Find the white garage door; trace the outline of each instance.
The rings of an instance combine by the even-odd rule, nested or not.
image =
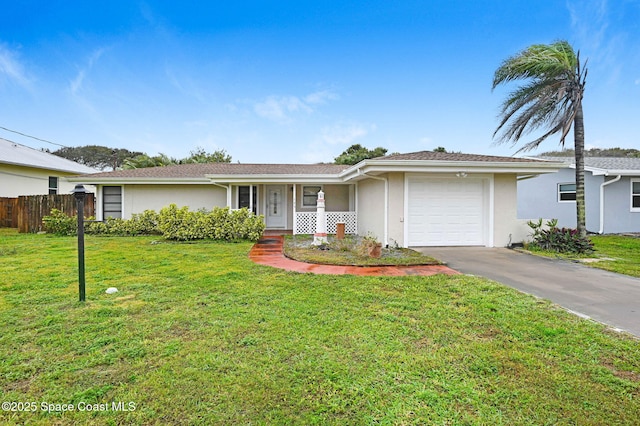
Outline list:
[[[482,179],[465,178],[447,179],[412,177],[408,179],[408,246],[442,246],[485,245],[485,194],[484,183]]]

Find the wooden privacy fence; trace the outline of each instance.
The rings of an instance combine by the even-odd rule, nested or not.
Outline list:
[[[0,227],[11,228],[18,228],[18,197],[15,198],[0,198]]]
[[[52,209],[57,209],[70,216],[76,215],[76,201],[73,194],[65,194],[63,195],[45,195],[23,196],[17,198],[0,198],[0,225],[4,227],[6,222],[1,221],[10,209],[13,215],[10,222],[12,227],[17,227],[20,233],[35,233],[43,230],[42,220],[44,216],[49,215]],[[94,194],[90,193],[85,196],[84,211],[85,217],[95,216],[95,199]],[[4,201],[6,200],[17,200],[15,201]]]

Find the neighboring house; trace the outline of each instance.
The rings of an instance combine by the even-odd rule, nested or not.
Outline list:
[[[158,210],[171,203],[196,209],[228,206],[233,209],[245,207],[265,216],[267,229],[291,231],[295,234],[309,234],[315,231],[317,194],[321,189],[325,192],[328,233],[335,233],[336,223],[343,222],[348,233],[372,234],[385,244],[404,246],[442,246],[459,245],[504,246],[522,239],[526,234],[522,222],[516,219],[517,177],[558,171],[562,164],[530,159],[422,151],[414,153],[393,155],[365,160],[353,166],[326,164],[234,164],[227,163],[191,164],[100,173],[70,178],[74,182],[97,185],[97,218],[116,217],[128,218],[147,209]]]
[[[640,158],[590,157],[585,157],[585,183],[586,227],[589,232],[606,233],[640,232]],[[518,218],[556,218],[560,227],[576,228],[575,183],[575,159],[571,157],[538,157],[546,160],[565,163],[565,167],[557,173],[528,179],[523,179],[518,182]]]
[[[75,185],[67,181],[67,177],[87,173],[95,173],[97,170],[60,157],[0,138],[0,197],[15,197],[29,195],[62,194],[67,194],[71,192]]]

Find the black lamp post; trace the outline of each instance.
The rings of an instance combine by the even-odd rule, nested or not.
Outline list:
[[[77,184],[73,191],[77,206],[77,223],[78,249],[79,295],[79,301],[84,302],[85,300],[85,274],[84,251],[84,202],[87,192],[83,185]]]

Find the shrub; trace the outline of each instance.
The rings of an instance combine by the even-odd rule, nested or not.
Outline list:
[[[247,240],[255,241],[260,238],[265,228],[262,216],[257,216],[245,209],[231,210],[227,207],[223,208],[216,207],[213,211],[209,212],[201,210],[197,211],[189,211],[188,207],[178,208],[174,203],[161,210],[158,216],[158,227],[164,237],[171,240],[185,241],[203,239],[222,240],[226,241]]]
[[[46,232],[61,236],[76,235],[77,231],[77,216],[69,216],[57,209],[52,209],[49,216],[44,216],[42,220],[44,229]]]
[[[146,210],[140,214],[133,214],[131,219],[126,220],[113,218],[108,218],[104,221],[100,222],[85,222],[85,232],[89,234],[114,235],[124,236],[147,235],[159,235],[161,233],[158,227],[158,214],[154,211],[150,210]]]
[[[572,253],[581,254],[592,253],[594,250],[593,244],[589,238],[581,237],[578,230],[569,228],[557,228],[557,219],[552,219],[545,224],[546,230],[542,223],[542,218],[537,222],[529,221],[528,226],[533,230],[532,235],[533,241],[530,245],[534,248],[562,253]]]
[[[233,210],[226,208],[216,208],[210,212],[204,210],[192,211],[187,207],[178,208],[174,203],[158,212],[147,210],[140,214],[133,214],[131,219],[126,220],[113,218],[108,218],[102,222],[90,221],[85,222],[85,230],[87,234],[128,236],[143,235],[162,235],[167,239],[181,241],[201,240],[205,239],[231,241],[244,240],[257,241],[263,234],[265,226],[262,216],[257,216],[245,209]],[[68,216],[57,210],[52,210],[51,215],[42,219],[47,231],[59,235],[76,235],[77,218]]]

